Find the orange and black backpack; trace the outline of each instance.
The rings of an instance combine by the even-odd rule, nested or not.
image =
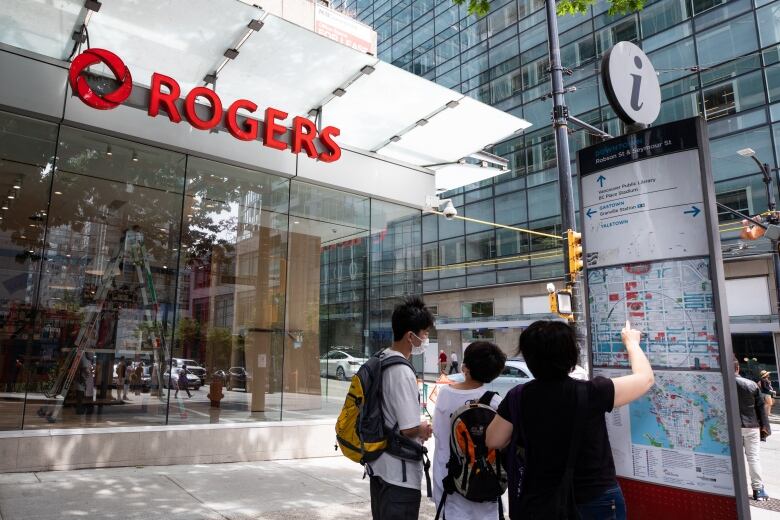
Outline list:
[[[450,417],[450,456],[447,465],[447,474],[443,480],[443,492],[436,516],[437,520],[444,509],[444,505],[449,494],[458,493],[470,501],[479,502],[497,501],[499,506],[499,518],[504,518],[501,497],[507,488],[507,476],[500,451],[486,448],[486,434],[488,426],[496,415],[496,411],[489,404],[497,392],[486,391],[479,400],[469,402],[454,411]]]

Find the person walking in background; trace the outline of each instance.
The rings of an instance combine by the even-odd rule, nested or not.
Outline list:
[[[440,350],[439,359],[439,365],[441,375],[446,373],[447,360],[447,356],[444,350]]]
[[[117,400],[124,400],[128,399],[127,393],[126,376],[127,367],[124,356],[121,356],[119,362],[116,367],[117,379]]]
[[[183,364],[178,374],[177,380],[177,384],[175,393],[174,398],[178,397],[178,393],[180,389],[182,389],[187,392],[188,398],[192,397],[188,387],[187,370],[186,364]]]
[[[748,464],[748,468],[754,500],[764,501],[770,499],[765,491],[761,475],[762,471],[760,460],[760,441],[762,435],[768,436],[771,432],[765,406],[758,385],[749,379],[740,376],[740,369],[739,362],[735,357],[734,362],[737,390],[737,395],[741,424],[741,430],[745,454]]]
[[[451,354],[450,358],[451,362],[450,367],[449,374],[457,374],[458,372],[458,357],[455,351],[452,351]]]
[[[767,417],[771,416],[771,411],[776,393],[772,385],[770,378],[770,374],[767,370],[762,370],[759,375],[758,385],[763,399]]]
[[[142,388],[143,368],[143,364],[139,361],[134,370],[133,378],[135,386],[134,392],[136,396],[140,395]]]
[[[502,449],[511,443],[524,450],[525,471],[521,486],[508,470],[510,519],[579,518],[583,520],[626,519],[625,501],[617,480],[604,414],[636,400],[646,393],[654,384],[653,370],[640,346],[641,332],[631,328],[628,322],[620,334],[627,351],[632,374],[613,378],[595,377],[587,382],[570,377],[580,357],[574,329],[566,323],[555,321],[537,321],[524,330],[519,339],[519,349],[535,379],[510,390],[499,406],[497,415],[487,429],[487,448]]]
[[[506,356],[496,344],[485,341],[472,342],[465,350],[463,364],[464,382],[443,386],[436,403],[434,415],[433,433],[435,440],[435,450],[433,464],[433,495],[438,511],[446,489],[443,481],[448,475],[447,463],[450,459],[451,417],[454,412],[469,402],[478,402],[485,394],[484,384],[491,382],[502,372],[506,361]],[[487,519],[492,520],[498,518],[498,502],[472,502],[455,491],[447,495],[442,513],[446,520],[478,520]],[[502,398],[497,394],[493,396],[488,405],[495,409]]]

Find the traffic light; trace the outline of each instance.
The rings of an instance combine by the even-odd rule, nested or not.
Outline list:
[[[582,234],[570,229],[566,231],[566,235],[568,259],[569,273],[573,281],[576,276],[583,268],[583,259]]]

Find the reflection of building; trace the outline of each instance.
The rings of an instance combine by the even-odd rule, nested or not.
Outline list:
[[[199,3],[202,10],[175,28],[155,29],[150,19],[174,19],[191,2],[174,0],[149,10],[125,11],[122,3],[104,3],[98,13],[80,7],[78,22],[66,8],[46,6],[42,12],[66,25],[88,23],[92,41],[116,53],[132,73],[132,91],[127,101],[106,110],[93,109],[69,89],[67,59],[73,49],[72,31],[54,34],[29,22],[37,17],[23,9],[1,12],[9,30],[0,35],[0,196],[8,190],[9,210],[0,210],[0,429],[13,431],[0,444],[29,438],[29,445],[4,467],[19,470],[74,466],[73,452],[85,456],[77,464],[126,464],[129,451],[135,464],[255,459],[332,453],[332,427],[349,385],[329,372],[323,356],[336,347],[348,347],[363,356],[390,344],[389,317],[397,296],[421,292],[421,209],[436,185],[428,157],[400,162],[381,148],[398,145],[397,133],[406,128],[403,146],[421,148],[426,143],[412,129],[437,127],[436,114],[444,111],[457,122],[439,130],[441,142],[467,126],[466,114],[500,115],[512,131],[525,128],[522,120],[468,100],[466,113],[457,106],[463,96],[379,63],[375,57],[334,42],[246,3],[224,0]],[[261,123],[244,115],[215,118],[210,132],[198,129],[217,108],[199,103],[217,95],[226,108],[243,96],[290,113],[276,122],[292,128],[277,133],[285,150],[263,145],[273,140],[262,134],[244,141],[233,136]],[[159,70],[180,82],[182,97],[150,117],[151,72]],[[326,141],[295,141],[317,123],[341,127],[341,159],[327,162]],[[85,397],[69,391],[68,377],[84,378],[72,360],[85,350],[94,355],[94,393]],[[97,74],[112,74],[98,65],[77,75],[100,97],[118,86]],[[190,97],[186,92],[219,69],[219,94]],[[398,101],[380,92],[396,84],[426,95]],[[52,428],[80,427],[78,435],[29,436],[27,430]],[[122,382],[134,386],[139,373],[151,391],[123,398]],[[459,143],[442,152],[464,157],[487,143]],[[59,442],[97,443],[99,449],[64,450]],[[111,436],[99,436],[90,429],[107,426],[128,428]],[[178,379],[192,387],[192,398],[174,395]],[[168,117],[190,101],[179,125]],[[182,31],[178,47],[159,43],[175,41],[172,31]],[[233,428],[200,428],[211,423],[232,423]],[[177,376],[186,364],[193,369],[192,378]],[[287,54],[306,53],[305,66]]]
[[[605,97],[598,72],[601,56],[617,41],[633,41],[642,47],[659,72],[663,101],[658,124],[700,115],[707,119],[717,201],[752,216],[768,209],[761,173],[753,161],[738,156],[736,151],[750,146],[760,160],[777,167],[780,150],[780,67],[777,46],[780,41],[780,14],[776,3],[716,0],[660,0],[648,3],[641,12],[609,16],[607,1],[596,2],[585,15],[558,17],[562,65],[570,72],[565,78],[570,113],[617,136],[624,129]],[[462,216],[556,234],[561,234],[555,146],[552,125],[544,0],[491,1],[489,14],[481,18],[467,15],[467,1],[461,7],[445,1],[392,2],[384,0],[336,0],[332,4],[375,28],[378,35],[378,56],[383,60],[519,116],[536,125],[522,135],[496,144],[493,151],[509,160],[512,172],[447,193]],[[423,217],[423,284],[428,299],[439,306],[445,348],[452,348],[475,337],[476,330],[486,323],[506,350],[514,349],[518,329],[544,311],[545,282],[562,277],[562,262],[556,242],[506,230],[432,215]],[[720,216],[726,276],[731,279],[728,304],[732,317],[735,350],[740,357],[757,357],[775,372],[780,328],[773,270],[767,241],[741,243],[738,239],[738,219],[724,211]],[[575,159],[577,150],[596,142],[597,137],[579,130],[570,135],[571,158]],[[492,316],[473,319],[462,307],[471,302],[493,302]]]

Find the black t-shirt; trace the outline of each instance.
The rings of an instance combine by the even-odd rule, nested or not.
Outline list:
[[[582,435],[574,475],[575,496],[578,503],[588,502],[616,483],[614,464],[606,427],[604,413],[612,411],[614,400],[614,385],[610,378],[596,377],[590,381],[579,381],[567,377],[563,380],[534,380],[522,386],[521,401],[514,396],[513,402],[520,402],[520,417],[525,440],[526,458],[526,471],[523,482],[524,490],[531,493],[548,490],[559,484],[564,473],[572,434]],[[574,432],[576,394],[574,385],[587,385],[588,391],[586,420],[583,432]],[[512,422],[508,396],[499,405],[498,414],[507,421]],[[509,395],[521,391],[519,386],[510,391]],[[515,430],[520,426],[513,423]]]

